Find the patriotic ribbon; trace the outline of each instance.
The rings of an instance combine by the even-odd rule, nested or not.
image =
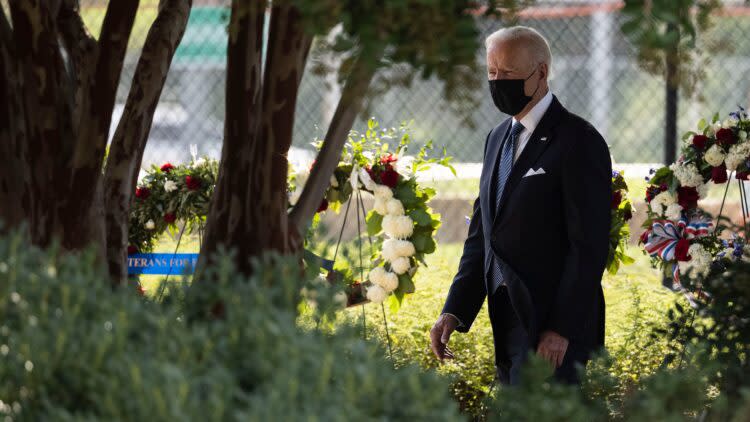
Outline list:
[[[683,216],[679,221],[675,222],[670,220],[657,220],[653,222],[652,226],[648,231],[648,238],[644,247],[651,257],[658,257],[666,261],[671,261],[675,259],[675,249],[678,242],[683,239],[689,240],[709,235],[710,230],[712,223],[700,219],[696,219],[689,221]],[[678,279],[678,275],[674,278]]]

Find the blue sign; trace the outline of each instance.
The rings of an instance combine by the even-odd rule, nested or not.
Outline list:
[[[178,275],[193,274],[198,261],[199,254],[195,253],[141,253],[128,256],[128,275],[146,274],[155,275]]]

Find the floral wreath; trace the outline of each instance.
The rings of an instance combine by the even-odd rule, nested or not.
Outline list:
[[[713,271],[723,271],[733,262],[750,257],[750,253],[744,239],[733,233],[730,240],[720,238],[722,226],[715,227],[710,216],[698,208],[698,200],[706,197],[711,184],[727,184],[733,172],[736,180],[747,181],[750,174],[750,143],[748,136],[750,121],[744,109],[739,109],[722,122],[716,113],[710,124],[703,118],[698,124],[698,131],[687,132],[683,137],[684,143],[679,160],[670,166],[651,171],[652,177],[647,177],[646,200],[648,207],[648,217],[644,225],[645,230],[639,239],[655,265],[661,267],[664,273],[672,276],[676,285],[684,289],[701,293],[702,281]],[[744,192],[744,185],[739,188]]]
[[[445,166],[456,174],[444,149],[441,158],[427,158],[433,143],[427,142],[415,156],[406,156],[407,149],[412,140],[408,131],[408,124],[403,124],[398,128],[379,130],[377,121],[370,119],[366,133],[351,132],[324,198],[318,209],[319,213],[330,209],[338,212],[346,201],[360,201],[364,192],[372,195],[373,206],[365,218],[367,234],[372,240],[371,264],[365,280],[357,280],[352,275],[348,263],[336,261],[333,268],[344,273],[349,306],[368,301],[380,304],[389,298],[391,309],[399,309],[405,295],[415,291],[414,277],[425,256],[434,252],[437,247],[433,236],[441,223],[439,214],[435,213],[427,204],[436,193],[434,189],[421,186],[416,177],[417,172],[429,169],[434,164]],[[308,172],[302,170],[293,177],[290,202],[294,204],[300,192],[293,184],[302,184]],[[390,152],[389,140],[396,140],[398,144],[394,152]],[[321,143],[314,143],[319,148]]]
[[[152,251],[157,238],[166,231],[177,232],[178,228],[176,224],[178,220],[186,223],[185,227],[191,234],[196,228],[200,229],[204,223],[209,209],[210,199],[215,187],[218,164],[216,160],[205,158],[197,158],[197,147],[191,146],[192,159],[189,164],[177,165],[166,163],[161,166],[152,166],[137,186],[129,215],[128,248],[128,255]]]
[[[633,213],[633,208],[628,194],[629,190],[625,180],[623,172],[613,171],[612,174],[611,225],[608,257],[607,262],[607,269],[610,274],[616,274],[621,265],[628,265],[635,261],[625,253],[630,237],[630,230],[628,222],[632,219]]]

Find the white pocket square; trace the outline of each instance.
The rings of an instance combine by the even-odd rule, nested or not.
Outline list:
[[[535,170],[533,168],[529,168],[529,169],[523,177],[528,177],[533,176],[546,174],[545,170],[544,169],[540,167],[539,169]]]

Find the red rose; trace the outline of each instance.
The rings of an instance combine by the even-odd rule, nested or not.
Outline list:
[[[691,243],[686,239],[680,239],[677,243],[675,247],[675,256],[678,261],[687,261],[691,260],[691,256],[687,254]]]
[[[201,181],[199,177],[194,177],[189,175],[185,177],[185,183],[188,189],[191,190],[198,190],[201,186]]]
[[[317,210],[317,212],[322,212],[328,209],[329,204],[327,199],[325,198],[323,198]]]
[[[169,173],[174,167],[171,163],[166,163],[160,167],[161,171]]]
[[[398,182],[399,174],[395,170],[391,169],[386,169],[385,171],[381,172],[380,177],[381,183],[393,189],[397,186]]]
[[[717,130],[716,135],[717,143],[723,146],[728,146],[736,143],[736,139],[734,133],[731,129],[725,128]]]
[[[623,215],[624,220],[627,221],[631,220],[632,218],[632,211],[629,207],[628,209],[626,209]]]
[[[615,191],[612,193],[611,206],[612,209],[617,209],[619,206],[622,200],[622,193],[618,190],[619,191]]]
[[[708,137],[704,135],[695,135],[692,140],[692,144],[697,150],[701,151],[705,149],[706,144],[708,140]]]
[[[726,182],[728,178],[725,164],[720,164],[722,165],[712,168],[711,179],[714,183],[719,184]]]
[[[736,174],[736,179],[741,180],[748,180],[750,175],[750,172],[746,171],[737,171]]]
[[[166,223],[170,224],[175,222],[176,218],[175,214],[173,213],[166,213],[163,218]]]
[[[150,190],[148,188],[144,187],[138,187],[135,192],[135,196],[139,199],[144,200],[148,198],[150,194]]]
[[[133,246],[134,245],[129,245],[127,249],[127,253],[128,255],[132,255],[138,253],[138,251],[137,247]]]
[[[685,187],[683,186],[678,188],[678,202],[681,207],[685,210],[696,208],[699,197],[698,190],[694,187]]]

